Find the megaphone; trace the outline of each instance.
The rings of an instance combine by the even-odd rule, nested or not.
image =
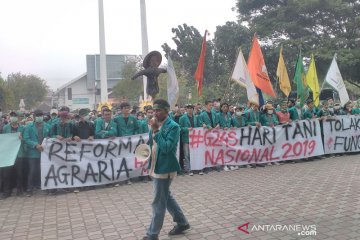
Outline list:
[[[136,157],[138,161],[143,162],[147,161],[150,158],[151,154],[151,150],[149,145],[145,144],[140,144],[135,150],[135,157]]]

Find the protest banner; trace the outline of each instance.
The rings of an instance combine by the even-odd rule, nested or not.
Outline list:
[[[66,142],[55,139],[44,139],[43,144],[44,150],[41,154],[41,183],[42,189],[64,188],[75,187],[80,187],[106,184],[123,181],[129,178],[135,177],[143,175],[147,175],[146,164],[139,161],[135,158],[134,152],[137,146],[148,141],[148,134],[139,134],[120,138],[96,140],[91,141],[85,140],[78,142]]]
[[[19,138],[19,133],[8,133],[6,134],[0,134],[0,162],[0,168],[2,167],[6,167],[13,166],[17,157],[18,152],[21,145],[21,141]]]
[[[273,128],[269,127],[248,127],[224,130],[220,129],[209,129],[197,128],[192,130],[189,135],[189,141],[191,164],[191,170],[200,170],[206,167],[212,167],[218,165],[242,165],[254,163],[264,163],[300,159],[316,156],[324,154],[319,121],[315,120],[305,120],[292,123],[288,125],[281,125]]]
[[[339,153],[354,152],[360,152],[360,116],[337,116],[334,118],[328,119],[323,122],[324,142],[324,146],[325,154]]]

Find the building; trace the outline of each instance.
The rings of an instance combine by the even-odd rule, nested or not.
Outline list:
[[[70,81],[57,89],[53,96],[53,105],[57,107],[68,106],[72,110],[76,110],[82,108],[96,109],[97,104],[100,102],[100,55],[86,55],[86,72]],[[138,61],[140,56],[134,55],[106,55],[107,64],[108,86],[108,91],[110,95],[112,89],[121,79],[123,67],[128,61]]]

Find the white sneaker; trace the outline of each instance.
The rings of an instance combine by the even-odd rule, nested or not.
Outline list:
[[[117,183],[112,186],[114,187],[118,187],[119,185],[119,183]]]
[[[278,165],[277,166],[281,164],[278,162],[274,162],[274,165]]]
[[[269,166],[272,166],[272,164],[270,162],[265,165]]]
[[[199,175],[203,175],[203,171],[201,171],[200,170]]]
[[[128,185],[132,185],[132,183],[129,179],[127,182]]]
[[[231,170],[233,170],[238,169],[234,166],[231,166],[230,169]]]
[[[193,172],[191,172],[190,171],[189,176],[193,176]]]
[[[229,171],[231,169],[229,167],[225,166],[224,169],[224,171]]]
[[[245,166],[247,167],[245,168],[251,168],[251,165],[249,164]]]

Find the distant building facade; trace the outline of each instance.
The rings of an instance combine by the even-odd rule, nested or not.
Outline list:
[[[83,108],[96,109],[97,104],[100,102],[100,55],[86,55],[86,67],[87,71],[83,74],[65,84],[56,90],[53,96],[53,105],[57,107],[68,106],[72,110]],[[108,87],[108,92],[110,93],[112,89],[121,79],[123,69],[126,63],[130,61],[137,61],[140,56],[134,55],[106,55],[107,65]]]

